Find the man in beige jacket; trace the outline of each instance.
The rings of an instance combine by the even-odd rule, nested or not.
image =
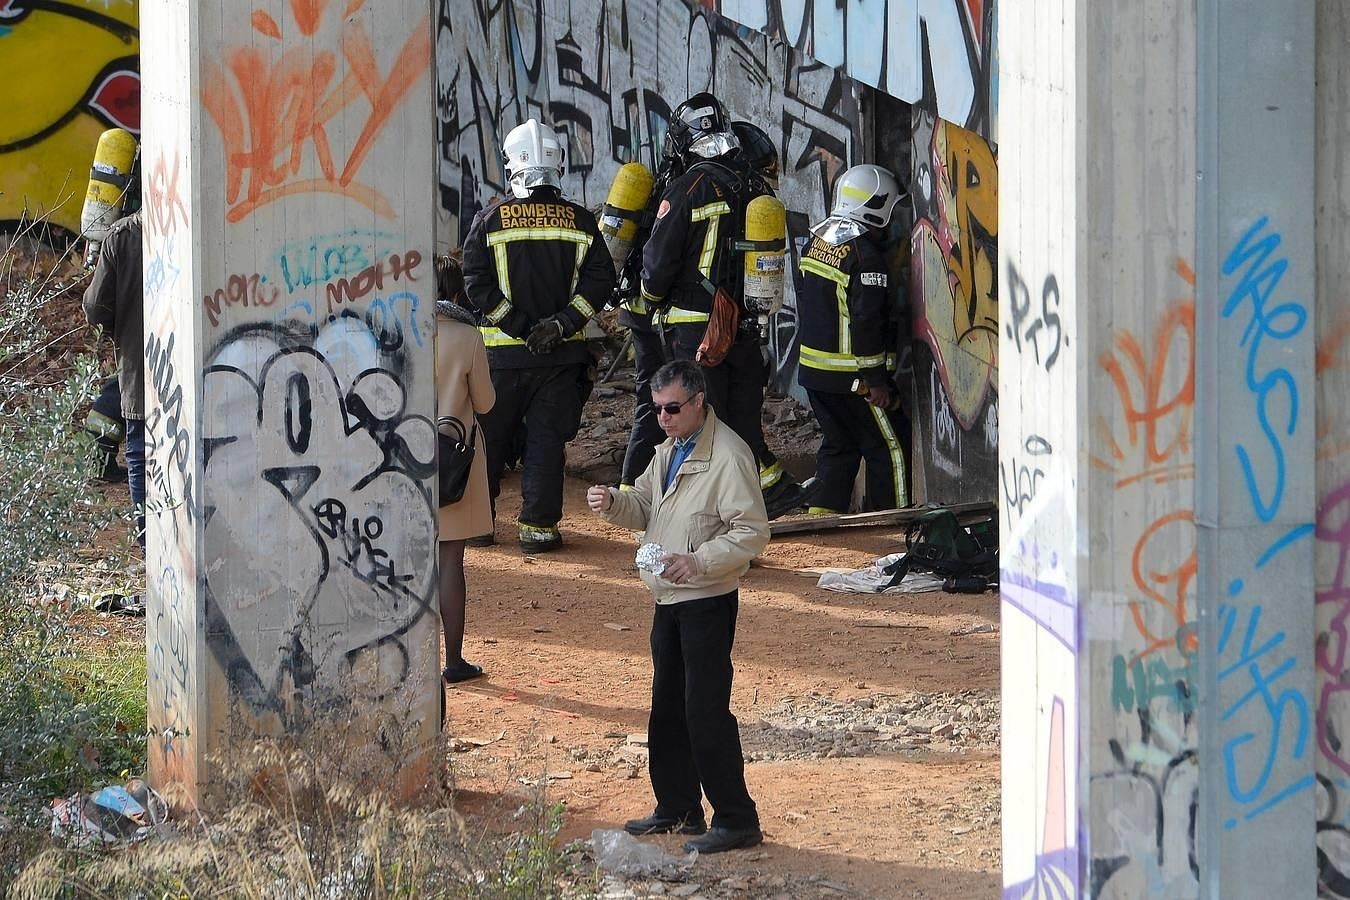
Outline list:
[[[747,790],[737,722],[729,708],[733,671],[731,655],[737,617],[739,580],[770,539],[755,457],[743,440],[706,404],[706,381],[698,364],[678,360],[661,367],[650,382],[659,423],[668,437],[630,491],[592,485],[587,494],[588,505],[607,521],[645,533],[639,559],[642,578],[657,600],[650,641],[653,659],[652,705],[649,720],[649,770],[657,805],[651,816],[626,822],[625,829],[634,834],[669,833],[704,835],[686,843],[685,848],[709,854],[758,844],[763,840],[756,808]],[[702,800],[705,793],[713,810],[712,829],[706,829]]]

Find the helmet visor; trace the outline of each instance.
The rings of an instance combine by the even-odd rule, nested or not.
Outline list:
[[[817,224],[810,229],[815,236],[830,245],[836,246],[859,237],[868,231],[866,225],[838,215],[834,215]]]
[[[510,177],[509,183],[513,193],[518,199],[524,199],[534,190],[540,187],[546,187],[561,188],[561,174],[558,169],[551,167],[530,167],[516,173]]]
[[[739,148],[739,143],[733,134],[729,132],[721,132],[719,133],[705,134],[698,137],[691,142],[688,152],[694,155],[707,159],[719,157],[729,153]]]

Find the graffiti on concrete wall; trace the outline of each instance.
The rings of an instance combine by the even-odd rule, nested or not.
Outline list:
[[[399,365],[359,314],[345,311],[320,329],[293,321],[244,325],[223,336],[205,371],[203,390],[209,406],[203,413],[205,541],[216,560],[205,575],[211,647],[235,691],[256,711],[271,710],[291,724],[314,712],[313,685],[346,683],[353,670],[363,671],[347,701],[378,700],[408,678],[412,654],[404,636],[429,614],[433,620],[436,526],[432,499],[425,482],[434,469],[435,432],[429,417],[411,413]],[[269,553],[256,553],[260,524],[265,523]]]
[[[1081,897],[1085,887],[1080,802],[1085,779],[1080,777],[1082,705],[1079,677],[1080,655],[1084,651],[1079,605],[1078,516],[1071,474],[1076,462],[1073,422],[1056,399],[1072,389],[1072,364],[1047,370],[1029,350],[1005,343],[1004,379],[1015,384],[999,411],[998,448],[992,477],[1002,498],[1000,530],[1000,584],[1004,646],[1035,648],[1023,662],[1004,666],[1005,721],[1024,723],[1004,737],[1004,769],[1028,772],[1029,778],[1003,781],[1004,900]],[[1042,281],[1056,276],[1044,263],[1019,263],[1008,259],[1007,277]],[[953,413],[948,433],[964,427]]]
[[[915,216],[911,237],[911,288],[914,336],[926,346],[915,372],[919,394],[917,439],[923,442],[928,499],[943,502],[994,497],[997,461],[998,295],[998,174],[993,150],[984,139],[916,108],[913,113],[914,178],[911,187]],[[1062,327],[1054,334],[1057,342],[1062,336]],[[1014,316],[1019,308],[1014,298]]]
[[[49,222],[75,233],[80,230],[80,214],[94,151],[100,134],[109,127],[140,131],[140,98],[138,10],[137,0],[69,0],[59,3],[0,0],[0,53],[10,88],[0,96],[0,224],[49,215]]]
[[[1314,702],[1299,685],[1297,667],[1307,662],[1306,649],[1290,640],[1280,617],[1268,608],[1276,563],[1309,536],[1310,526],[1279,527],[1263,545],[1225,556],[1223,596],[1215,611],[1214,643],[1202,646],[1197,619],[1198,540],[1195,519],[1195,468],[1194,427],[1196,344],[1195,274],[1184,260],[1175,262],[1176,294],[1162,297],[1152,324],[1138,332],[1117,325],[1110,348],[1098,358],[1099,379],[1113,401],[1094,418],[1091,463],[1114,493],[1116,536],[1122,537],[1132,580],[1116,604],[1120,625],[1109,681],[1093,697],[1114,715],[1104,765],[1092,771],[1092,896],[1200,896],[1196,845],[1199,668],[1206,654],[1214,661],[1213,702],[1219,705],[1220,791],[1213,801],[1222,810],[1221,827],[1234,831],[1283,810],[1316,787],[1300,762],[1313,753]],[[1225,256],[1224,269],[1230,288],[1222,315],[1251,323],[1237,349],[1247,376],[1241,386],[1253,397],[1253,422],[1280,411],[1279,427],[1259,429],[1268,442],[1237,441],[1223,451],[1235,462],[1233,496],[1257,521],[1280,513],[1279,459],[1297,425],[1297,380],[1260,350],[1261,342],[1294,338],[1305,318],[1297,301],[1268,306],[1285,266],[1276,255],[1279,241],[1259,219]],[[1334,669],[1339,663],[1334,616],[1319,647],[1319,664]],[[1276,390],[1290,392],[1294,402],[1265,404],[1261,398]],[[1334,544],[1336,526],[1323,522],[1319,537]],[[1326,808],[1336,805],[1337,791],[1323,791],[1318,801]],[[1260,468],[1244,465],[1259,449],[1267,458]]]
[[[398,217],[389,199],[361,175],[377,139],[427,69],[431,48],[429,31],[414,21],[387,66],[376,59],[369,23],[353,16],[367,0],[353,0],[341,11],[325,0],[294,4],[294,35],[284,54],[271,53],[267,41],[282,43],[282,25],[265,9],[254,10],[249,21],[259,40],[230,50],[222,61],[202,61],[202,102],[225,140],[227,221],[238,222],[262,206],[296,193],[331,192],[368,208],[385,220]],[[339,50],[306,43],[324,23],[325,14],[344,19]],[[311,153],[319,172],[301,172]],[[341,130],[333,122],[341,116]],[[345,140],[335,145],[339,132]]]
[[[789,211],[789,233],[798,237],[828,213],[834,179],[860,157],[860,129],[852,81],[828,66],[771,43],[764,35],[738,28],[710,11],[672,2],[567,4],[551,0],[515,0],[467,8],[445,0],[440,5],[437,45],[441,239],[456,245],[466,233],[473,214],[491,197],[506,192],[505,176],[499,161],[501,141],[511,128],[533,115],[564,133],[569,153],[564,192],[593,208],[604,202],[612,178],[623,163],[636,160],[653,167],[659,157],[672,107],[705,88],[719,94],[733,117],[751,119],[765,129],[779,147],[782,173],[779,193]],[[788,301],[772,332],[777,389],[791,389],[795,372],[795,315],[790,285]]]
[[[1350,313],[1340,303],[1317,304],[1318,339],[1315,362],[1318,391],[1317,417],[1318,503],[1315,536],[1317,635],[1315,654],[1317,693],[1315,722],[1318,750],[1317,856],[1320,896],[1350,899],[1350,659],[1350,425],[1342,398],[1350,383]]]
[[[192,333],[186,311],[173,301],[185,284],[191,192],[179,138],[186,136],[163,130],[145,146],[143,224],[145,339],[147,353],[146,404],[147,572],[147,641],[148,721],[153,737],[149,745],[149,765],[163,778],[186,784],[196,783],[198,759],[191,736],[201,724],[197,713],[201,685],[198,673],[196,592],[198,572],[193,523],[200,504],[193,451],[198,435],[192,342],[178,339],[175,335]]]
[[[1109,702],[1112,724],[1102,730],[1107,745],[1090,775],[1094,801],[1090,897],[1152,895],[1198,897],[1198,865],[1195,846],[1198,775],[1196,722],[1199,644],[1195,621],[1197,546],[1193,501],[1194,451],[1192,440],[1195,398],[1195,275],[1186,261],[1177,259],[1156,305],[1160,311],[1147,329],[1116,328],[1110,346],[1096,359],[1096,380],[1110,400],[1089,423],[1098,453],[1088,457],[1122,510],[1115,520],[1130,574],[1119,602],[1123,632],[1115,636],[1110,681],[1094,692],[1094,702]],[[1009,323],[1005,336],[1041,369],[1055,369],[1049,357],[1063,345],[1050,336],[1057,303],[1042,307],[1036,299],[1044,287],[1020,278],[1011,305],[1017,324]]]
[[[191,782],[191,760],[235,738],[234,728],[303,734],[318,722],[351,722],[377,753],[399,755],[430,740],[437,728],[435,574],[433,314],[433,143],[406,139],[419,130],[429,139],[433,65],[430,22],[361,0],[270,0],[208,34],[197,96],[153,96],[146,109],[161,125],[146,144],[147,475],[152,501],[150,614],[151,708],[156,771]],[[208,113],[190,145],[184,107],[196,101]],[[164,45],[189,46],[177,32]]]
[[[705,4],[737,23],[767,34],[862,83],[910,103],[993,140],[997,69],[995,53],[995,0],[855,0],[849,3],[819,4],[788,3],[781,0],[711,0]]]

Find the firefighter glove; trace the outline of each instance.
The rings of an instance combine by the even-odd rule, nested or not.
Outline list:
[[[555,351],[562,344],[564,337],[564,325],[556,316],[541,320],[534,325],[526,339],[527,349],[532,353],[538,355],[547,355]]]

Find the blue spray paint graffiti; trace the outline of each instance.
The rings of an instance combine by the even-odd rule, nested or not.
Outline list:
[[[1295,434],[1299,418],[1299,390],[1293,374],[1281,365],[1261,371],[1260,358],[1264,340],[1287,341],[1297,336],[1305,326],[1308,316],[1305,306],[1297,301],[1286,301],[1268,310],[1266,305],[1289,267],[1286,258],[1271,259],[1283,239],[1274,231],[1256,240],[1266,228],[1269,218],[1261,217],[1240,239],[1223,262],[1223,276],[1232,276],[1242,265],[1247,267],[1223,307],[1223,316],[1230,319],[1247,300],[1250,318],[1238,346],[1246,349],[1246,384],[1256,399],[1256,416],[1269,445],[1269,465],[1260,467],[1274,474],[1268,493],[1263,493],[1249,448],[1239,442],[1236,451],[1255,510],[1262,522],[1272,522],[1282,502],[1285,483],[1286,463],[1283,441]],[[1282,436],[1271,422],[1272,407],[1282,392],[1286,405]]]
[[[400,249],[397,245],[398,235],[374,231],[356,229],[288,243],[281,248],[276,257],[282,281],[288,294],[324,284],[337,278],[353,276]],[[375,247],[373,255],[366,253],[369,247]]]
[[[1233,641],[1242,613],[1228,604],[1219,609],[1220,635],[1219,639],[1220,669],[1218,679],[1221,685],[1230,678],[1247,676],[1251,687],[1223,711],[1221,721],[1226,723],[1256,699],[1269,717],[1269,727],[1237,734],[1224,742],[1223,751],[1226,784],[1230,797],[1238,804],[1249,808],[1242,817],[1249,822],[1292,795],[1314,788],[1315,778],[1311,773],[1282,786],[1269,787],[1275,765],[1286,744],[1292,744],[1290,759],[1301,760],[1307,749],[1311,720],[1307,698],[1296,688],[1286,688],[1274,694],[1275,683],[1296,666],[1297,661],[1285,644],[1285,632],[1277,631],[1257,647],[1263,609],[1259,604],[1245,612],[1245,627],[1238,641]],[[1255,777],[1242,778],[1240,770],[1254,771],[1253,765],[1243,766],[1243,755],[1249,763],[1254,759],[1259,769]],[[1259,746],[1251,747],[1255,755],[1242,750],[1258,740],[1265,741],[1264,756]],[[1239,825],[1236,817],[1225,821],[1225,828],[1232,829]]]
[[[1227,725],[1255,700],[1263,716],[1258,727],[1228,736],[1222,745],[1227,795],[1242,811],[1242,821],[1251,821],[1292,796],[1316,787],[1312,773],[1274,784],[1279,759],[1302,760],[1307,751],[1312,722],[1308,697],[1296,683],[1276,684],[1296,671],[1299,661],[1296,649],[1285,645],[1285,631],[1267,628],[1268,637],[1261,639],[1262,603],[1222,604],[1218,612],[1219,685],[1239,678],[1229,686],[1237,697],[1222,710],[1221,723]],[[1304,303],[1293,299],[1268,305],[1289,268],[1289,260],[1276,254],[1283,240],[1264,215],[1248,228],[1222,262],[1223,276],[1239,276],[1221,311],[1229,319],[1245,306],[1248,317],[1237,347],[1245,353],[1244,383],[1254,399],[1254,414],[1267,445],[1259,450],[1241,442],[1234,447],[1254,514],[1261,523],[1275,522],[1284,504],[1288,443],[1297,434],[1300,418],[1300,392],[1295,373],[1270,357],[1286,355],[1295,348],[1271,347],[1264,342],[1290,342],[1303,331],[1309,316]],[[1292,524],[1255,558],[1253,572],[1261,571],[1278,555],[1314,533],[1311,521]],[[1228,594],[1235,601],[1249,586],[1240,576],[1229,583]],[[1223,823],[1228,830],[1237,827],[1240,819],[1231,816]]]

